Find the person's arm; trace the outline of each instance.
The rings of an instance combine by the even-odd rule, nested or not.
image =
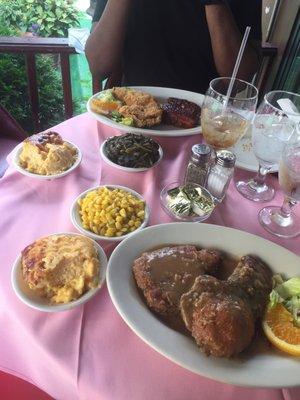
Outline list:
[[[214,60],[217,71],[220,76],[231,76],[242,39],[242,35],[238,28],[233,15],[228,5],[224,3],[225,4],[207,5],[205,7],[206,17],[211,39]],[[237,76],[242,79],[251,80],[258,68],[259,62],[259,54],[248,41]]]
[[[126,33],[126,29],[131,0],[108,0],[103,13],[99,21],[93,30],[87,41],[85,49],[85,53],[88,60],[90,69],[93,76],[98,79],[102,80],[110,75],[114,71],[117,69],[121,61],[124,40]]]

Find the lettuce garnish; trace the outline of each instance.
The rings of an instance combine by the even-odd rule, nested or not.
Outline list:
[[[116,122],[121,124],[129,126],[133,126],[134,125],[134,121],[132,117],[125,117],[121,115],[118,111],[113,111],[111,114],[111,119]]]
[[[295,277],[288,280],[284,282],[278,274],[273,277],[274,288],[270,294],[270,307],[274,307],[278,304],[282,304],[293,316],[294,324],[298,327],[300,327],[300,277]]]

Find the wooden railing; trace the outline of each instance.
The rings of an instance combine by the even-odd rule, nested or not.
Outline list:
[[[34,127],[35,131],[39,131],[40,126],[39,115],[39,102],[37,78],[36,63],[35,56],[38,54],[59,54],[60,58],[65,114],[66,119],[73,117],[72,91],[71,88],[70,63],[69,56],[76,53],[75,48],[68,45],[68,39],[62,38],[50,38],[28,37],[0,37],[0,53],[8,53],[21,54],[25,55],[27,75],[29,96]],[[101,86],[100,83],[93,82],[93,87],[95,91],[100,90]]]

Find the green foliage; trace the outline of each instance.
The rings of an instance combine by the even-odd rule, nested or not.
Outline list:
[[[33,127],[30,103],[28,93],[25,59],[23,55],[0,54],[0,103],[8,110],[27,132],[32,133]],[[41,128],[42,130],[54,125],[64,120],[64,112],[62,86],[60,73],[54,67],[53,56],[39,55],[36,59],[39,93],[40,116]],[[3,26],[0,18],[0,36],[11,36],[15,35],[15,30]]]
[[[0,19],[6,20],[6,24],[24,32],[27,31],[37,32],[40,36],[49,37],[66,37],[68,32],[68,28],[79,25],[80,12],[71,4],[69,4],[67,0],[0,0]]]
[[[21,125],[27,132],[33,132],[33,126],[31,114],[31,110],[28,92],[25,62],[23,55],[0,55],[0,99],[1,103]],[[42,130],[54,125],[64,120],[64,111],[61,78],[59,72],[54,69],[52,57],[44,55],[38,55],[36,59],[39,93],[39,101],[40,111],[39,115]]]

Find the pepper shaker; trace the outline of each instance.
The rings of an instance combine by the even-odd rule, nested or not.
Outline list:
[[[205,144],[197,144],[192,146],[190,159],[187,166],[185,177],[185,183],[194,183],[204,187],[206,183],[207,176],[209,169],[212,150],[211,147]]]
[[[231,179],[233,175],[236,158],[234,154],[228,150],[220,150],[216,152],[216,158],[215,165],[211,169],[207,181],[207,188],[208,190],[217,202],[221,202],[224,198]]]

